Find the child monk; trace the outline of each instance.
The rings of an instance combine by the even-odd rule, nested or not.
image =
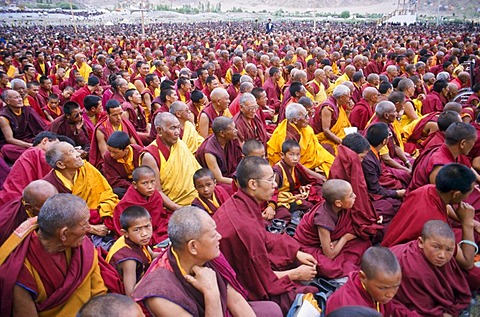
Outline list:
[[[192,205],[200,208],[206,211],[212,216],[220,206],[230,197],[226,190],[220,186],[216,186],[216,181],[212,172],[207,168],[203,168],[196,171],[193,176],[193,180],[195,188],[198,193],[197,197],[193,200]]]
[[[116,233],[120,236],[122,234],[120,220],[120,216],[127,207],[134,206],[140,206],[145,208],[150,214],[152,220],[153,234],[149,245],[153,246],[163,241],[168,238],[167,229],[168,221],[172,213],[166,210],[163,206],[163,201],[162,197],[155,187],[156,183],[155,178],[155,173],[149,166],[139,166],[132,171],[132,184],[127,191],[114,210],[114,224]]]
[[[304,167],[300,163],[300,144],[295,140],[291,139],[285,141],[282,145],[281,160],[273,166],[276,181],[278,185],[278,191],[274,197],[277,196],[277,206],[276,211],[278,214],[293,213],[298,210],[307,211],[316,203],[322,200],[321,195],[321,184],[324,182],[320,175]]]
[[[354,204],[356,196],[348,182],[338,179],[327,180],[322,189],[322,194],[325,201],[314,206],[301,220],[294,237],[301,245],[301,250],[313,255],[318,262],[317,275],[331,279],[347,276],[351,271],[358,271],[362,255],[371,245],[369,240],[358,239],[353,233],[353,228],[351,224],[350,210]]]
[[[116,268],[123,281],[126,295],[129,296],[133,292],[134,288],[146,271],[155,255],[148,246],[152,236],[152,224],[150,214],[145,208],[138,206],[130,206],[124,210],[120,217],[120,220],[122,236],[113,244],[107,256],[106,261]]]
[[[479,249],[474,243],[470,244],[468,240],[462,240],[461,244],[457,247],[454,233],[448,224],[440,220],[430,220],[423,225],[422,235],[418,239],[405,244],[398,245],[391,248],[392,252],[396,255],[402,269],[402,282],[397,294],[394,299],[394,303],[399,302],[423,316],[458,316],[460,312],[469,306],[471,298],[471,294],[468,283],[456,259],[465,257],[463,248],[470,248],[466,250],[473,256],[473,252]]]
[[[361,270],[350,273],[348,281],[328,298],[326,310],[327,315],[338,308],[346,306],[363,306],[372,308],[378,311],[384,316],[393,316],[393,305],[391,301],[397,292],[401,282],[402,274],[400,266],[394,254],[388,248],[382,247],[370,247],[363,255],[361,263]]]

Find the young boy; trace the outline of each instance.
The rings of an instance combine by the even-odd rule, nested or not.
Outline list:
[[[57,94],[51,94],[48,98],[48,102],[46,106],[42,109],[48,121],[52,122],[57,118],[63,114],[63,110],[60,106],[60,100]]]
[[[353,206],[356,197],[350,184],[344,180],[336,179],[327,180],[322,189],[322,194],[325,201],[316,205],[303,217],[298,226],[294,237],[301,245],[301,250],[313,255],[318,263],[317,275],[331,279],[347,276],[351,272],[359,269],[362,255],[371,245],[369,240],[356,239],[351,222],[350,210]]]
[[[350,273],[348,281],[328,298],[326,310],[327,315],[338,308],[346,306],[363,306],[372,308],[378,311],[384,316],[393,316],[393,305],[391,301],[397,292],[402,278],[402,274],[400,266],[394,254],[388,248],[380,247],[370,247],[363,255],[361,263],[361,270]]]
[[[318,174],[304,167],[300,163],[300,146],[297,141],[292,139],[285,141],[282,145],[281,160],[273,166],[276,181],[279,185],[278,190],[274,196],[277,201],[276,213],[279,215],[284,215],[285,220],[289,220],[289,214],[298,210],[307,211],[316,203],[322,200],[321,195],[321,186],[323,182],[323,178]]]
[[[150,214],[145,208],[138,206],[130,206],[124,210],[120,218],[122,236],[113,244],[107,256],[106,261],[116,268],[123,281],[126,295],[130,296],[133,291],[135,286],[139,281],[148,268],[155,255],[148,246],[152,236],[152,224]]]
[[[216,181],[214,177],[212,172],[207,168],[203,168],[196,171],[193,176],[193,180],[195,188],[198,192],[198,196],[194,199],[191,205],[198,207],[206,211],[212,216],[222,204],[230,197],[226,191],[220,186],[216,186]]]
[[[400,302],[408,308],[414,310],[423,316],[457,316],[470,304],[471,294],[467,280],[456,259],[468,257],[468,252],[472,259],[476,248],[475,243],[469,244],[467,239],[463,240],[459,247],[456,246],[454,233],[448,224],[440,220],[430,220],[423,225],[422,235],[418,239],[405,244],[392,247],[392,251],[396,256],[402,268],[402,283],[394,299],[394,303]],[[472,238],[474,229],[470,229]],[[467,250],[466,254],[463,249]]]
[[[162,197],[155,187],[155,173],[149,166],[140,166],[133,170],[132,175],[132,184],[128,189],[124,196],[115,208],[113,217],[115,229],[118,236],[122,235],[122,229],[120,221],[120,217],[126,208],[132,206],[139,206],[145,208],[149,213],[151,217],[153,230],[152,238],[148,245],[154,246],[168,238],[167,229],[168,221],[172,213],[164,209]]]
[[[242,153],[244,157],[251,156],[256,156],[260,157],[265,158],[266,154],[264,145],[259,141],[255,139],[249,139],[244,142],[244,143],[242,147]]]

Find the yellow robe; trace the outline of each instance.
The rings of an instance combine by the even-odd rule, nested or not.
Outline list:
[[[78,64],[75,63],[76,67],[77,65],[77,70],[79,73],[85,80],[87,83],[90,74],[92,71],[92,69],[85,61],[82,65],[82,67],[78,67]]]
[[[184,128],[182,140],[185,143],[192,154],[195,154],[199,146],[203,143],[204,139],[197,131],[195,127],[190,121],[186,121],[184,125]]]
[[[329,153],[318,141],[311,126],[299,130],[292,125],[300,134],[300,144],[301,152],[300,163],[305,167],[310,169],[321,168],[328,177],[331,166],[334,160],[334,156]],[[267,143],[267,153],[270,164],[273,165],[280,161],[281,157],[280,156],[282,145],[286,138],[287,132],[287,125],[289,124],[285,118],[277,127],[274,131],[270,139]]]
[[[329,130],[342,140],[346,135],[344,128],[352,127],[350,122],[346,113],[343,107],[339,107],[338,119],[334,125]],[[321,132],[316,135],[320,144],[327,144],[331,145],[337,155],[337,150],[338,144],[328,139],[324,132]],[[328,108],[333,114],[333,109]]]

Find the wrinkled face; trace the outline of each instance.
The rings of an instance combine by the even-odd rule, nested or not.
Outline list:
[[[241,109],[240,109],[243,115],[248,119],[252,119],[254,118],[256,113],[259,108],[259,106],[257,105],[255,100],[248,99],[244,104],[245,105],[241,105]]]
[[[254,196],[256,200],[260,202],[264,202],[270,200],[273,195],[275,190],[277,186],[272,168],[268,165],[262,165],[258,167],[260,174],[259,178],[253,180],[255,188],[254,192]]]
[[[145,246],[149,244],[150,241],[153,234],[153,229],[151,219],[146,217],[141,217],[134,220],[130,222],[130,225],[127,230],[122,229],[123,234],[124,232],[125,237],[129,239],[134,243],[141,246]]]
[[[375,301],[380,303],[385,304],[392,300],[397,292],[400,285],[402,276],[400,271],[394,274],[390,274],[383,272],[378,272],[376,278],[368,279],[361,275],[360,279],[365,288],[370,295]]]
[[[216,185],[216,181],[212,178],[208,176],[204,176],[196,180],[194,185],[200,196],[207,199],[211,199],[213,195]]]
[[[63,246],[73,248],[81,246],[83,241],[85,238],[87,233],[90,228],[89,220],[90,214],[88,207],[78,212],[78,223],[74,226],[67,228],[65,232],[65,239],[66,240],[62,241]]]
[[[139,94],[138,90],[135,90],[132,95],[131,97],[132,99],[132,103],[137,104],[142,104],[142,97],[140,93]]]
[[[146,173],[146,174],[141,176],[138,180],[137,182],[133,182],[132,184],[133,186],[142,196],[147,197],[151,197],[154,193],[156,189],[155,184],[156,186],[155,175],[156,174],[150,174]]]
[[[225,91],[216,101],[216,103],[219,107],[222,111],[223,110],[227,109],[228,105],[229,105],[230,101],[228,93]]]
[[[214,220],[209,215],[205,213],[200,216],[202,223],[202,233],[198,239],[196,239],[196,245],[197,257],[203,261],[209,261],[216,258],[220,255],[220,241],[222,237],[216,229],[216,225]]]
[[[109,111],[108,116],[110,123],[114,126],[118,126],[121,124],[122,120],[122,118],[123,110],[121,106],[119,106],[115,108],[111,108]]]
[[[16,91],[12,91],[14,90],[10,91],[9,92],[5,101],[7,105],[13,108],[22,108],[23,106],[23,99],[21,95]]]
[[[50,79],[46,80],[41,84],[42,88],[43,88],[48,91],[50,91],[52,88],[52,83]]]
[[[441,237],[437,235],[432,236],[424,240],[421,238],[418,239],[418,244],[419,248],[423,250],[425,256],[429,262],[433,265],[437,267],[441,267],[448,263],[452,258],[454,254],[455,248],[455,241],[452,239]]]
[[[191,112],[188,106],[184,104],[179,110],[177,110],[176,114],[181,118],[179,119],[185,120],[189,120],[190,114]]]
[[[158,127],[157,129],[158,135],[161,139],[167,146],[171,146],[177,142],[180,134],[180,123],[178,119],[176,118],[172,118],[172,119],[166,122],[164,127]]]
[[[64,168],[65,169],[76,170],[84,165],[84,162],[81,157],[79,152],[71,145],[69,143],[63,142],[62,143],[59,147],[60,150],[62,154],[62,158],[60,162],[57,162],[57,164],[62,164]]]
[[[238,132],[236,128],[235,123],[232,122],[223,132],[223,135],[225,139],[229,140],[233,140],[237,138],[237,134]]]

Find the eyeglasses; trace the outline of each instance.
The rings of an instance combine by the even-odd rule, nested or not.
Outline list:
[[[259,109],[259,106],[253,106],[249,107],[245,107],[242,109],[245,109],[247,111],[255,111]]]
[[[275,180],[275,178],[270,178],[272,179],[256,179],[254,180],[260,181],[267,182],[271,184],[272,186],[276,186],[277,184]]]

